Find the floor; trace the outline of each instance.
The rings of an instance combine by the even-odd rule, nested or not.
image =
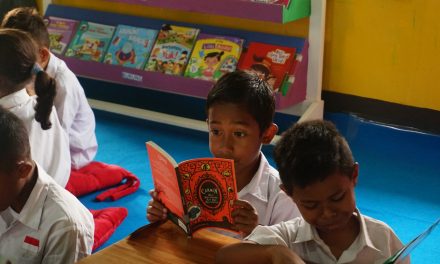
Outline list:
[[[356,190],[357,204],[362,213],[383,221],[390,225],[404,243],[409,242],[440,217],[440,135],[432,135],[400,129],[374,123],[346,114],[329,114],[324,118],[334,122],[347,139],[352,148],[353,153],[360,166],[360,179]],[[96,160],[119,165],[136,174],[141,179],[141,188],[135,193],[114,202],[97,202],[93,200],[97,193],[82,197],[81,201],[92,209],[114,206],[123,206],[129,209],[128,216],[112,236],[100,249],[104,248],[123,238],[139,227],[148,223],[145,217],[145,207],[150,198],[148,192],[152,187],[149,164],[144,142],[153,140],[173,156],[177,162],[190,158],[209,156],[207,133],[183,129],[103,112],[96,110],[97,132],[99,148]],[[440,227],[439,227],[412,252],[412,263],[432,263],[440,260]],[[269,160],[273,164],[271,156],[272,146],[265,146],[263,150]]]

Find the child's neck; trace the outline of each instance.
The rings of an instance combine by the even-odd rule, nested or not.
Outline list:
[[[28,174],[32,175],[28,178],[28,180],[23,187],[16,201],[11,206],[11,207],[15,212],[20,213],[27,201],[35,185],[38,178],[38,171],[36,165],[34,165],[34,166],[30,173]]]
[[[261,156],[259,156],[259,158],[252,164],[246,167],[236,171],[236,178],[237,190],[240,191],[247,185],[250,183],[258,169],[259,168]]]
[[[343,252],[350,247],[357,237],[360,231],[360,224],[356,216],[354,213],[348,223],[344,229],[339,229],[332,232],[320,232],[318,229],[318,233],[320,237],[330,249],[335,258],[339,259]]]

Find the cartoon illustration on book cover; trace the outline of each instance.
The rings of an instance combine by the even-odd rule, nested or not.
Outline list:
[[[147,60],[156,37],[158,31],[156,30],[123,25],[118,25],[103,62],[106,63],[139,69],[143,68]]]
[[[263,80],[267,81],[274,91],[277,91],[284,81],[293,65],[295,58],[296,48],[292,47],[287,47],[255,42],[251,42],[243,58],[239,64],[239,68],[246,71],[251,72],[259,76]]]
[[[45,18],[45,23],[47,24],[47,28],[49,35],[50,45],[49,43],[50,50],[52,53],[60,55],[63,54],[72,37],[75,32],[76,27],[79,21],[74,20],[50,16],[50,17]]]
[[[158,71],[166,74],[181,75],[188,61],[189,55],[194,45],[195,39],[199,33],[199,29],[164,24],[159,32],[155,45],[153,47],[150,57],[146,66],[146,70],[153,71]]]
[[[84,60],[98,61],[99,62],[102,60],[104,52],[105,52],[113,35],[115,27],[107,25],[100,24],[84,21],[82,21],[78,27],[77,32],[70,45],[66,52],[65,56],[78,58]]]
[[[239,38],[204,34],[200,34],[193,51],[184,75],[193,78],[214,81],[218,80],[224,73],[234,71],[236,67],[242,48],[243,40]]]

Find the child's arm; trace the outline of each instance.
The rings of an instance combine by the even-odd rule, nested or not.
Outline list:
[[[156,222],[161,220],[165,220],[167,217],[167,209],[161,202],[157,200],[157,194],[155,190],[150,190],[150,194],[152,198],[148,204],[146,212],[146,216],[150,223]]]
[[[248,263],[252,264],[267,263],[275,263],[279,264],[283,263],[300,264],[304,264],[305,262],[291,250],[285,246],[277,245],[262,245],[246,242],[239,243],[225,246],[218,251],[216,255],[215,263],[220,264],[233,264],[237,263],[244,264]]]
[[[234,220],[234,228],[239,231],[243,233],[244,237],[248,236],[258,224],[258,216],[257,212],[253,206],[248,202],[244,200],[235,200],[233,205],[234,209],[232,212],[232,216]]]

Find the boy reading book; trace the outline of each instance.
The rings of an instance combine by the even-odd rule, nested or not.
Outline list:
[[[236,175],[236,181],[239,199],[234,202],[233,218],[234,222],[234,228],[247,236],[258,224],[269,225],[289,220],[299,215],[296,206],[292,201],[280,188],[280,180],[277,172],[269,163],[261,151],[262,144],[270,143],[277,131],[277,126],[272,122],[275,110],[275,101],[273,93],[266,82],[260,80],[257,76],[241,71],[235,71],[222,76],[209,93],[207,100],[206,109],[208,117],[207,122],[209,130],[209,146],[211,152],[215,157],[233,159]],[[166,218],[167,210],[157,197],[157,193],[152,191],[152,199],[147,206],[147,218],[151,223]]]
[[[169,218],[179,226],[190,236],[199,229],[206,227],[213,227],[227,229],[232,228],[232,216],[231,214],[233,202],[237,197],[234,164],[233,160],[214,158],[200,158],[188,160],[177,164],[171,156],[166,153],[163,149],[153,142],[149,140],[146,144],[150,162],[155,189],[157,193],[157,198],[169,209]]]
[[[296,203],[303,217],[297,218],[272,226],[257,226],[244,242],[224,247],[217,252],[217,263],[293,263],[361,263],[372,263],[381,264],[403,245],[390,227],[381,221],[362,215],[356,207],[354,191],[358,178],[358,165],[354,160],[348,144],[333,124],[327,121],[315,120],[296,124],[287,130],[275,147],[274,152],[275,160],[279,170],[283,189]],[[276,262],[283,258],[284,262]]]

